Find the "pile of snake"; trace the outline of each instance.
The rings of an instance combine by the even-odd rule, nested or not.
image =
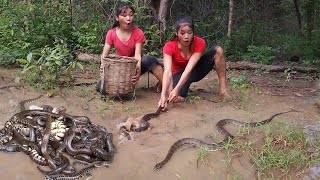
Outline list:
[[[176,151],[181,147],[186,144],[193,145],[197,147],[200,147],[205,148],[209,151],[216,151],[222,149],[225,142],[229,141],[229,140],[234,138],[234,136],[224,128],[224,125],[230,124],[241,127],[256,127],[267,124],[267,123],[271,122],[274,118],[275,117],[279,115],[291,112],[299,112],[294,110],[291,109],[291,110],[274,114],[269,118],[259,122],[243,122],[233,119],[223,119],[218,121],[216,125],[217,129],[218,132],[223,135],[223,139],[221,142],[215,143],[207,143],[195,138],[186,138],[180,139],[173,144],[170,148],[164,160],[159,163],[156,164],[153,169],[155,171],[159,170],[170,160],[174,153]]]
[[[89,171],[101,166],[108,166],[112,161],[116,151],[113,142],[113,134],[108,132],[106,128],[90,121],[89,117],[83,116],[76,116],[57,111],[52,107],[47,104],[36,109],[27,110],[24,105],[34,101],[42,97],[39,97],[22,101],[18,105],[18,112],[12,116],[9,120],[5,122],[3,129],[0,130],[0,151],[5,152],[22,152],[29,156],[32,161],[38,165],[37,167],[44,175],[46,179],[54,179],[70,180],[77,179],[84,176],[91,176]],[[86,166],[79,170],[74,167],[77,163]]]

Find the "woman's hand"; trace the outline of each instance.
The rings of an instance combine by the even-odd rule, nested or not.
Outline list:
[[[178,97],[179,96],[179,92],[177,88],[175,88],[170,92],[168,101],[170,102],[174,102]]]
[[[161,97],[158,103],[158,107],[162,107],[162,111],[164,111],[167,107],[168,103],[167,105],[168,102],[166,97],[162,96]]]
[[[133,85],[137,84],[139,80],[141,72],[141,70],[139,66],[137,64],[136,69],[136,75],[132,77],[132,81]]]

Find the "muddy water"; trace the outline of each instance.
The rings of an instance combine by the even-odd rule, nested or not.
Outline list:
[[[119,135],[115,126],[126,117],[137,117],[156,110],[159,94],[143,88],[146,83],[145,76],[137,90],[137,99],[133,101],[117,102],[104,102],[100,100],[100,96],[93,91],[84,96],[78,92],[84,87],[78,87],[73,89],[63,90],[61,95],[50,98],[45,97],[34,103],[36,105],[49,104],[56,107],[67,107],[67,113],[74,115],[86,115],[94,122],[105,127],[114,134],[114,143],[117,149],[114,160],[108,168],[104,167],[93,170],[91,179],[153,179],[157,180],[170,179],[233,179],[237,178],[244,179],[256,179],[256,171],[246,156],[236,156],[230,160],[224,151],[210,152],[204,159],[197,162],[198,156],[201,150],[197,148],[183,148],[175,153],[170,161],[159,171],[153,173],[152,169],[155,164],[162,161],[171,145],[180,138],[191,137],[197,138],[210,143],[214,138],[217,142],[221,137],[215,130],[215,123],[219,120],[225,118],[232,118],[247,121],[255,121],[268,118],[275,113],[293,108],[303,110],[303,113],[294,113],[282,115],[277,119],[299,125],[313,124],[318,121],[316,109],[312,106],[314,101],[312,97],[283,96],[272,96],[258,93],[252,94],[245,109],[241,109],[230,103],[215,103],[204,100],[194,103],[189,103],[170,105],[168,111],[163,113],[157,118],[150,121],[152,128],[144,132],[134,134],[134,140],[130,142],[126,141],[119,145]],[[0,153],[0,169],[1,179],[44,179],[43,175],[37,170],[37,166],[24,153]],[[0,89],[0,128],[14,114],[16,105],[19,101],[47,93],[21,88]],[[204,88],[206,91],[200,95],[207,97],[216,96],[216,87],[209,87],[215,79],[215,75],[209,74],[205,80],[193,85],[191,89]],[[235,135],[238,128],[226,126]],[[291,179],[301,179],[302,175],[296,178],[293,174]],[[155,84],[155,80],[151,78],[151,85]],[[6,82],[0,82],[1,86]]]

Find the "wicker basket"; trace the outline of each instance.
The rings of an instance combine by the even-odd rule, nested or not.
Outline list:
[[[132,83],[132,78],[136,73],[136,65],[138,61],[138,60],[130,57],[122,56],[108,55],[110,56],[103,58],[104,69],[103,67],[103,74],[101,82],[101,91],[111,96],[127,95],[128,94],[133,92],[135,87]]]

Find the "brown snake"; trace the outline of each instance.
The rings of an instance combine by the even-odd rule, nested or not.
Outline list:
[[[223,141],[220,142],[215,144],[216,143],[207,143],[195,138],[184,138],[177,141],[171,146],[164,160],[154,166],[153,171],[155,171],[161,169],[171,158],[175,151],[181,147],[186,144],[189,144],[194,145],[198,147],[202,147],[206,148],[210,151],[214,151],[219,150],[222,148],[226,141],[227,141],[234,138],[234,136],[230,134],[227,130],[225,130],[223,126],[227,124],[232,124],[241,127],[257,127],[268,123],[272,121],[274,117],[275,117],[282,114],[292,112],[299,112],[294,110],[290,110],[288,111],[282,112],[274,114],[274,115],[269,118],[259,122],[250,122],[252,123],[237,121],[239,120],[229,119],[223,119],[219,121],[216,125],[217,127],[217,131],[223,135],[224,137]]]
[[[43,97],[43,95],[39,95],[38,97],[30,99],[27,99],[19,102],[17,108],[18,112],[22,112],[22,111],[26,110],[25,105],[26,103],[30,103],[36,101],[41,98]]]
[[[148,129],[150,125],[148,121],[159,116],[163,108],[164,107],[158,107],[157,111],[153,113],[149,113],[144,115],[141,119],[141,126],[136,128],[131,126],[130,131],[136,132],[140,132],[144,131]],[[131,137],[129,133],[128,134],[128,129],[126,127],[122,126],[121,128],[120,126],[119,132],[129,139],[130,141],[131,139]]]
[[[163,108],[161,107],[159,107],[156,112],[152,113],[145,114],[142,118],[141,121],[141,126],[138,128],[131,128],[130,130],[134,132],[139,132],[144,131],[148,129],[150,125],[148,121],[152,119],[153,118],[158,117],[161,112]]]

